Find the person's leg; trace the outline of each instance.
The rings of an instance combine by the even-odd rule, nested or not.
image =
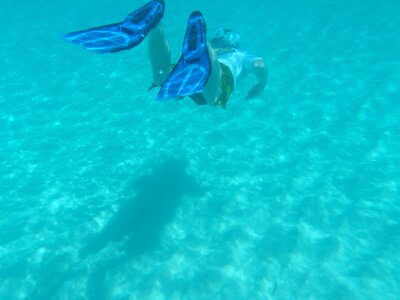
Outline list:
[[[203,90],[202,95],[207,102],[206,104],[215,105],[221,93],[220,89],[221,81],[221,68],[215,52],[211,46],[207,44],[208,53],[211,64],[211,72],[209,77],[205,85]]]
[[[161,86],[166,79],[171,69],[171,59],[170,48],[164,34],[161,22],[148,34],[149,43],[148,48],[149,54],[152,67],[153,77],[153,83],[157,85],[157,86]]]

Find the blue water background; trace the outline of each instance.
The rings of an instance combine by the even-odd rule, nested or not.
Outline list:
[[[110,55],[97,55],[58,39],[59,34],[118,21],[145,1],[27,1],[22,3],[2,0],[0,6],[0,77],[0,299],[389,299],[400,299],[400,254],[400,1],[293,0],[271,1],[168,1],[164,24],[172,47],[174,60],[178,59],[188,14],[195,9],[203,11],[210,33],[220,26],[239,30],[242,37],[242,48],[265,58],[269,71],[268,87],[263,95],[249,102],[243,100],[255,78],[246,78],[235,90],[226,109],[197,106],[189,100],[161,103],[154,100],[157,91],[146,92],[152,81],[145,43],[132,50]]]

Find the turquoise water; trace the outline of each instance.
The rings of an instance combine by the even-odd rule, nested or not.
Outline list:
[[[202,10],[210,33],[222,25],[242,32],[242,48],[265,58],[270,72],[268,87],[263,95],[249,102],[243,100],[254,79],[249,77],[238,86],[225,109],[197,106],[190,100],[161,103],[154,100],[157,91],[147,92],[151,77],[146,45],[112,55],[97,55],[58,39],[59,34],[118,21],[145,1],[31,1],[23,4],[2,0],[0,7],[2,35],[0,42],[0,299],[390,299],[399,299],[400,291],[400,84],[400,4],[396,1],[287,1],[168,1],[164,23],[176,61],[185,29],[187,16],[194,10]]]

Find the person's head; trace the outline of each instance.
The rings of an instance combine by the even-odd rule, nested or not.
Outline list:
[[[212,47],[217,48],[234,48],[234,49],[238,48],[239,44],[240,37],[239,33],[236,32],[228,29],[218,28],[215,32],[210,42]]]

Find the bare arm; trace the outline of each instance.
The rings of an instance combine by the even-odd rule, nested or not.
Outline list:
[[[254,60],[251,71],[256,77],[258,81],[249,91],[246,97],[246,100],[248,100],[256,97],[260,95],[264,89],[267,83],[267,80],[268,74],[266,66],[264,60],[260,58]]]

